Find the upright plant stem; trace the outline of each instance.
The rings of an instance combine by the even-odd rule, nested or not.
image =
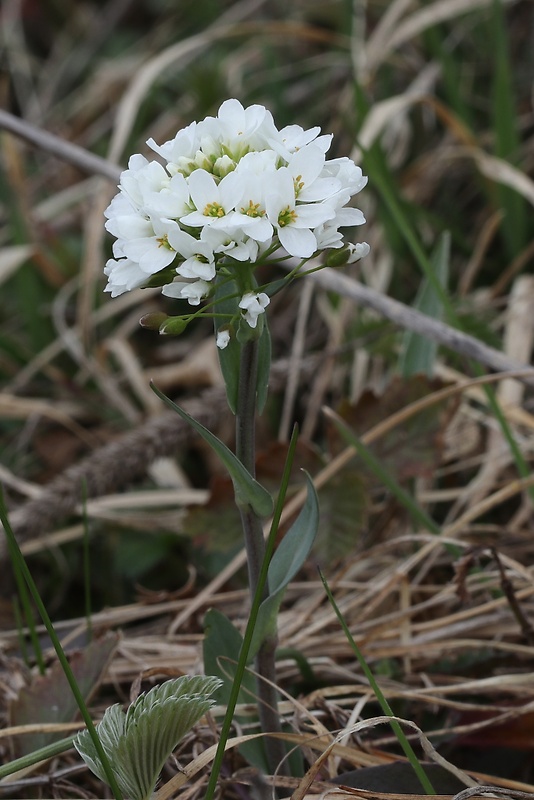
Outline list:
[[[241,350],[239,384],[236,419],[236,455],[251,475],[255,476],[255,458],[256,383],[258,362],[258,342],[254,340],[243,344]],[[259,702],[258,707],[261,729],[265,732],[280,732],[281,728],[278,710],[278,698],[275,686],[276,680],[275,653],[277,641],[275,636],[267,639],[262,645],[256,657],[255,667],[259,676],[257,689]],[[254,512],[249,505],[240,508],[248,566],[250,595],[253,600],[265,552],[265,543],[261,519]],[[282,741],[266,737],[265,746],[270,770],[274,772],[287,753]],[[264,595],[268,597],[268,586],[265,586]]]

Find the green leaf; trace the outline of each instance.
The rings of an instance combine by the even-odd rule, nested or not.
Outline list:
[[[276,623],[279,609],[286,587],[303,565],[310,552],[317,534],[319,519],[319,506],[316,491],[310,476],[305,472],[307,484],[307,499],[297,518],[282,540],[271,560],[268,572],[269,594],[260,607],[248,658],[253,658],[266,638],[276,633]]]
[[[220,678],[222,682],[216,696],[219,703],[223,705],[227,703],[229,696],[237,661],[243,642],[242,635],[232,622],[222,613],[216,609],[209,609],[204,618],[204,627],[205,635],[203,643],[203,660],[206,673]],[[245,672],[242,685],[245,690],[240,695],[238,703],[251,703],[256,693],[255,677],[250,672]]]
[[[104,750],[111,762],[120,789],[130,800],[146,800],[151,796],[163,765],[180,740],[215,703],[211,697],[221,684],[218,678],[199,676],[184,676],[166,682],[139,696],[126,712],[117,704],[107,709],[97,729]],[[87,731],[82,731],[74,741],[74,745],[90,769],[102,780],[107,783],[102,764]]]
[[[152,388],[156,395],[174,410],[200,434],[205,441],[209,444],[219,457],[229,473],[233,483],[236,502],[239,507],[249,505],[258,516],[267,517],[273,512],[273,501],[269,492],[255,480],[228,447],[204,426],[197,421],[165,395],[151,383]]]
[[[302,567],[311,549],[318,530],[319,508],[317,494],[311,477],[305,472],[307,487],[307,499],[296,520],[284,537],[274,554],[269,566],[268,574],[269,590],[271,595],[283,590]]]
[[[402,337],[402,352],[399,365],[399,372],[405,377],[422,373],[432,378],[438,346],[436,342],[422,335],[407,330]],[[430,258],[430,264],[436,279],[443,290],[447,291],[450,255],[450,234],[447,230],[440,237]],[[424,278],[415,302],[414,307],[423,313],[435,319],[441,319],[443,314],[443,303],[433,284],[428,278]]]
[[[203,643],[203,660],[206,673],[221,678],[222,684],[216,694],[217,702],[222,705],[227,705],[230,698],[238,661],[243,642],[241,634],[229,619],[217,609],[209,609],[204,618],[204,625],[205,635]],[[257,739],[240,745],[239,750],[243,757],[252,765],[265,772],[268,768],[263,741]],[[236,701],[240,704],[253,704],[257,694],[256,680],[250,671],[246,670],[243,675],[239,694]],[[257,719],[249,716],[236,715],[235,720],[240,723],[249,725]]]

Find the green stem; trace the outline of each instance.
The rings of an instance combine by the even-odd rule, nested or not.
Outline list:
[[[244,342],[241,347],[239,382],[236,419],[236,456],[250,473],[255,477],[255,429],[258,358],[258,340]],[[262,732],[282,732],[278,710],[278,697],[276,689],[276,673],[275,658],[277,641],[275,636],[267,639],[262,645],[256,657],[255,667],[258,674],[258,712]],[[250,595],[253,601],[258,583],[265,554],[265,544],[262,521],[248,504],[240,507],[240,511],[247,557]],[[286,753],[283,741],[266,737],[265,746],[269,768],[273,773],[284,759]],[[268,596],[268,586],[266,582],[263,592],[262,600]]]
[[[273,553],[286,496],[295,454],[298,432],[295,426],[290,442],[279,492],[274,511],[269,534],[267,539],[265,557],[260,574],[256,593],[252,602],[250,614],[245,631],[234,678],[226,708],[226,712],[221,728],[219,741],[205,795],[205,800],[213,800],[217,786],[225,751],[242,682],[247,666],[250,648],[265,586],[267,581],[269,563]]]

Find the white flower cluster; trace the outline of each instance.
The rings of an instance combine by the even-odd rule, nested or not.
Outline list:
[[[273,254],[307,259],[320,250],[344,246],[339,227],[360,225],[366,221],[361,211],[346,204],[367,182],[360,169],[349,158],[325,159],[333,136],[319,134],[320,128],[305,130],[296,124],[277,130],[270,112],[258,104],[245,108],[236,99],[223,102],[216,117],[209,117],[178,132],[174,139],[159,146],[151,139],[146,143],[163,159],[164,165],[135,154],[120,179],[119,191],[106,211],[106,228],[115,238],[113,253],[104,270],[108,278],[106,289],[113,297],[146,284],[155,276],[165,295],[188,300],[191,305],[198,305],[210,292],[220,265],[245,268]],[[245,292],[239,305],[248,324],[254,328],[269,299],[265,293]],[[368,252],[368,244],[351,245],[349,260],[356,261]]]

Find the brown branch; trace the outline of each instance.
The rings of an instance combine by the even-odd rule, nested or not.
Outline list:
[[[307,278],[315,281],[323,288],[354,300],[359,305],[371,308],[400,327],[422,335],[454,351],[479,362],[495,372],[506,371],[525,370],[530,366],[510,358],[500,351],[486,345],[476,338],[460,331],[439,320],[434,319],[359,282],[331,268],[325,268],[312,274]],[[529,384],[534,384],[534,377],[518,378]],[[288,269],[294,268],[289,261]]]
[[[101,175],[114,183],[118,183],[122,168],[94,154],[79,146],[29,123],[22,119],[11,114],[4,110],[0,109],[0,128],[5,130],[23,139],[33,145],[75,166],[85,173]]]
[[[146,420],[138,427],[100,448],[66,470],[44,487],[41,495],[26,502],[10,513],[10,523],[20,543],[32,537],[45,533],[74,513],[83,500],[83,485],[88,499],[119,491],[145,476],[148,468],[157,458],[174,455],[197,439],[197,433],[173,411],[164,411],[156,417]],[[213,387],[182,403],[184,409],[203,425],[213,430],[218,428],[226,415],[230,416],[224,387]],[[270,385],[274,390],[283,388],[287,379],[288,361],[283,359],[272,365]],[[305,377],[317,369],[318,357],[309,357],[302,371]],[[5,536],[0,535],[0,561],[6,554]]]

